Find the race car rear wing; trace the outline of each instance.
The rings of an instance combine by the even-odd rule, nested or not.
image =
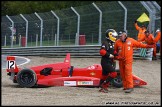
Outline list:
[[[69,65],[71,65],[70,62],[70,53],[67,53],[65,59],[64,58],[64,63],[69,63]]]

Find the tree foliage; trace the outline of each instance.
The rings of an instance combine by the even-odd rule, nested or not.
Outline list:
[[[36,12],[48,12],[52,10],[59,10],[64,8],[68,8],[72,6],[74,7],[79,6],[90,4],[93,2],[103,2],[101,1],[2,1],[1,4],[1,16],[7,15],[14,16],[12,15],[25,14],[30,14]],[[161,1],[156,1],[160,6],[161,6]]]
[[[52,10],[59,10],[64,8],[68,8],[72,6],[74,6],[72,7],[78,6],[90,4],[94,1],[2,1],[1,4],[1,16],[7,15],[14,16],[12,15],[25,14],[30,14],[36,12],[41,12],[39,13],[48,12]]]

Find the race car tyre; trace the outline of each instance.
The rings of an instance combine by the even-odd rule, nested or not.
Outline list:
[[[29,88],[34,86],[35,85],[37,81],[37,77],[35,72],[33,70],[27,69],[22,69],[19,73],[18,71],[17,77],[17,81],[20,86],[23,87]]]
[[[112,84],[114,87],[121,88],[123,85],[122,80],[120,76],[120,71],[118,70],[116,70],[117,74],[117,77],[112,80]]]

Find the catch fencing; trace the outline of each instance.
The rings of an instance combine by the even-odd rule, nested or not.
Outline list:
[[[128,36],[137,39],[137,32],[134,26],[134,21],[138,19],[139,16],[145,12],[150,18],[150,22],[143,23],[148,26],[148,30],[155,35],[156,28],[161,28],[161,7],[154,1],[105,1],[103,2],[96,2],[88,5],[75,7],[71,7],[66,9],[58,10],[52,10],[48,12],[40,13],[35,12],[31,14],[22,14],[14,16],[2,16],[1,25],[1,39],[2,53],[7,54],[5,50],[12,50],[8,53],[16,52],[14,50],[18,52],[22,51],[26,52],[27,49],[31,48],[30,52],[34,55],[42,54],[42,52],[38,51],[34,54],[36,48],[44,50],[43,47],[64,48],[76,47],[80,50],[82,45],[87,46],[91,45],[95,47],[96,45],[100,46],[102,42],[105,38],[105,31],[110,28],[114,29],[118,32],[124,29],[128,34]],[[59,50],[56,51],[51,51],[58,54]],[[142,23],[138,23],[141,25]]]
[[[127,31],[129,37],[137,38],[137,32],[134,26],[134,22],[141,14],[145,12],[149,16],[151,21],[145,23],[150,31],[154,34],[157,28],[161,28],[161,17],[160,15],[161,11],[161,7],[154,1],[108,1],[106,2],[98,2],[83,6],[75,7],[71,7],[66,9],[58,10],[52,10],[49,12],[42,13],[22,14],[14,16],[2,16],[1,27],[1,46],[5,48],[25,47],[44,46],[54,46],[77,45],[100,45],[102,41],[105,37],[105,31],[110,28],[112,28],[119,32],[119,31],[123,30]],[[84,43],[80,43],[79,39],[84,40]],[[85,37],[82,39],[80,35]]]

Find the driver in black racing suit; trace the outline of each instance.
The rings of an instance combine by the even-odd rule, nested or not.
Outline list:
[[[110,81],[116,77],[117,76],[117,72],[115,71],[114,62],[114,56],[116,56],[116,54],[114,54],[114,42],[116,41],[116,37],[118,36],[117,32],[113,29],[108,29],[106,32],[106,40],[102,42],[101,48],[100,51],[100,55],[102,56],[101,61],[102,71],[102,75],[99,86],[101,89],[98,91],[106,93],[108,92],[108,87],[110,83]]]

